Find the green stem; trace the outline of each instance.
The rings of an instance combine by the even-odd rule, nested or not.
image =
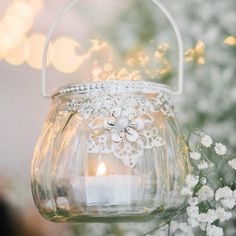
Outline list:
[[[170,226],[171,221],[183,213],[186,209],[186,207],[184,207],[184,208],[180,210],[176,213],[170,216],[169,220],[164,223],[156,228],[155,228],[148,232],[143,235],[144,236],[149,235],[147,234],[151,234],[156,231],[165,226],[169,224]]]
[[[169,222],[168,229],[168,236],[172,236],[169,234],[171,233],[170,230],[170,224]]]
[[[207,201],[206,202],[210,208],[211,210],[213,208],[210,203],[211,202]]]
[[[207,157],[205,153],[201,150],[200,151],[208,162],[210,163],[211,162]]]

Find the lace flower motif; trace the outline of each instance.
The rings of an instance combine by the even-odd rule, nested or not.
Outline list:
[[[160,135],[158,129],[152,126],[153,120],[151,113],[153,106],[146,98],[135,96],[121,97],[123,96],[111,96],[107,95],[101,99],[102,98],[92,99],[90,104],[84,107],[81,111],[85,119],[87,119],[88,125],[92,130],[90,135],[87,149],[89,153],[113,153],[115,157],[122,160],[125,165],[132,167],[136,164],[138,159],[143,153],[145,149],[150,149],[154,147],[159,147],[164,145],[164,141]]]

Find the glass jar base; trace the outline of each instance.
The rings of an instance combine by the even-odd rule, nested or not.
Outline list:
[[[113,215],[112,213],[106,214],[102,214],[98,216],[93,215],[89,215],[84,213],[74,213],[74,214],[69,211],[65,210],[58,210],[57,212],[49,211],[41,211],[41,215],[42,214],[44,218],[53,222],[62,223],[67,223],[65,222],[72,223],[120,223],[141,222],[145,222],[154,221],[158,223],[162,224],[168,220],[170,216],[172,216],[176,215],[179,210],[179,208],[173,208],[166,210],[162,209],[164,208],[160,208],[150,213],[143,213],[130,215],[126,214],[120,214],[118,217],[115,211]]]

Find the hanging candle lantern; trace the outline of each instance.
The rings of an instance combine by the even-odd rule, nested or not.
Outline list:
[[[36,148],[32,166],[32,189],[34,200],[41,214],[47,219],[58,222],[111,222],[145,220],[157,215],[161,219],[167,214],[177,210],[184,201],[180,194],[188,171],[188,149],[178,125],[171,97],[181,93],[182,87],[183,65],[183,48],[180,34],[175,22],[169,13],[159,1],[149,1],[160,8],[172,25],[177,36],[179,51],[179,87],[177,91],[173,91],[167,86],[150,81],[153,75],[148,69],[145,76],[138,69],[131,71],[116,68],[110,62],[105,65],[103,70],[99,69],[95,63],[92,73],[97,79],[92,79],[79,83],[67,85],[58,89],[51,96],[47,95],[45,88],[47,53],[50,39],[57,26],[65,15],[79,0],[71,2],[63,11],[58,18],[49,33],[44,52],[42,80],[43,84],[43,95],[52,99],[52,106]],[[149,59],[139,52],[138,56],[141,68]],[[164,50],[163,45],[155,55],[160,58]],[[134,63],[134,58],[126,58],[129,64]],[[96,50],[97,42],[93,40],[93,50]]]

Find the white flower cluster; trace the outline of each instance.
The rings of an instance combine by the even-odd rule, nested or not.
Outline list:
[[[221,202],[224,208],[233,209],[236,205],[236,190],[232,191],[228,186],[224,186],[226,187],[220,188],[218,189],[215,194],[215,200]]]
[[[185,236],[194,236],[193,232],[192,231],[192,227],[188,224],[184,222],[182,222],[172,221],[170,225],[170,231],[175,233],[174,234],[174,235]]]
[[[210,209],[209,208],[207,212],[200,213],[199,206],[195,205],[190,205],[187,209],[188,221],[188,225],[192,227],[193,229],[197,227],[199,227],[202,231],[206,231],[207,235],[210,236],[223,236],[223,229],[214,225],[213,223],[218,220],[222,223],[232,218],[232,214],[231,212],[227,212],[224,208],[221,207],[217,207],[216,209]]]
[[[201,144],[206,147],[208,148],[212,146],[211,145],[213,144],[213,142],[212,138],[208,135],[204,135],[201,139]]]
[[[228,161],[229,166],[235,170],[236,170],[236,159],[235,159]]]
[[[186,184],[185,187],[182,188],[181,194],[184,195],[188,196],[192,196],[193,192],[193,188],[199,183],[199,176],[195,176],[195,175],[188,174],[186,178],[185,183]]]
[[[200,148],[200,151],[191,151],[190,154],[190,158],[195,161],[199,161],[197,165],[197,168],[200,170],[205,170],[209,168],[214,166],[214,164],[210,162],[204,153],[203,152],[203,156],[201,153],[202,151]],[[204,134],[200,139],[200,143],[203,147],[210,148],[212,147],[213,143],[213,139],[208,135]],[[222,156],[226,154],[227,153],[227,149],[226,146],[221,143],[215,143],[214,147],[214,151],[217,155]],[[235,159],[228,162],[229,166],[236,170],[236,159]],[[204,159],[206,160],[203,160]]]
[[[214,193],[213,191],[209,186],[205,185],[201,187],[197,194],[198,197],[200,201],[204,201],[212,199],[214,197]]]
[[[198,162],[196,166],[198,170],[205,170],[206,177],[201,177],[198,175],[188,174],[186,178],[184,187],[182,189],[181,194],[187,197],[189,206],[186,209],[187,217],[188,215],[187,221],[184,225],[185,229],[181,235],[186,235],[183,233],[189,232],[189,226],[192,230],[199,229],[205,231],[207,236],[224,236],[224,229],[214,224],[218,222],[222,223],[232,218],[232,213],[229,211],[236,207],[236,190],[233,191],[229,186],[224,186],[217,189],[213,189],[211,185],[208,184],[207,173],[209,172],[208,167],[214,167],[214,164],[210,162],[207,157],[204,151],[203,147],[211,148],[211,151],[219,156],[222,156],[226,154],[227,150],[226,146],[220,143],[214,143],[212,139],[209,135],[205,135],[200,138],[200,143],[195,147],[199,148],[194,151],[190,152],[190,158],[193,160]],[[232,168],[236,170],[236,157],[235,159],[228,161],[228,165]],[[218,163],[219,158],[215,154]]]
[[[200,160],[201,158],[201,154],[199,152],[193,151],[194,152],[190,152],[190,158],[194,160]]]
[[[219,155],[225,155],[227,151],[227,150],[226,146],[220,143],[216,143],[214,148],[215,152]]]
[[[204,161],[202,161],[197,165],[199,170],[207,169],[209,166],[208,162]]]
[[[188,204],[190,205],[186,208],[187,216],[188,216],[187,223],[185,223],[185,228],[184,232],[189,232],[189,228],[190,226],[193,230],[197,228],[202,229],[200,230],[205,231],[207,236],[224,236],[223,228],[214,225],[215,222],[218,221],[222,223],[232,218],[232,213],[227,210],[233,209],[236,205],[236,190],[233,191],[227,186],[218,189],[214,192],[210,186],[206,185],[207,182],[205,178],[200,179],[199,176],[189,174],[186,178],[185,182],[186,184],[182,190],[181,194],[185,195],[189,197]],[[201,212],[200,204],[205,201],[207,201],[209,205],[212,200],[216,201],[215,207],[211,207],[206,211]],[[199,184],[201,186],[197,192],[194,192],[195,187]]]
[[[209,225],[211,226],[207,227],[207,235],[212,236],[220,236],[224,235],[223,230],[223,229],[214,225]]]

